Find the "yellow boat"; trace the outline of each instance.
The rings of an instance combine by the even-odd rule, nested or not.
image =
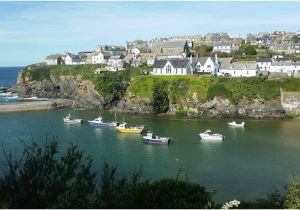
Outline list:
[[[116,127],[116,128],[118,132],[127,133],[141,133],[143,131],[144,127],[145,126],[140,126],[132,127],[130,126],[126,123],[121,123],[121,124]]]

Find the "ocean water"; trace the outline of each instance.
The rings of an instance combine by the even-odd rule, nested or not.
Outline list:
[[[17,76],[18,72],[23,68],[21,67],[0,67],[0,88],[3,87],[7,87],[14,86],[16,83]],[[18,102],[18,98],[17,94],[8,93],[4,93],[0,91],[0,103],[13,103]]]
[[[216,190],[215,199],[219,201],[226,201],[234,199],[253,199],[265,196],[276,188],[283,191],[283,186],[287,183],[290,176],[300,173],[300,137],[299,120],[246,120],[246,128],[232,128],[227,125],[228,119],[204,120],[177,118],[162,118],[145,115],[125,115],[125,120],[129,123],[135,125],[145,125],[147,130],[154,130],[158,135],[172,137],[171,145],[154,145],[142,143],[142,135],[136,134],[120,134],[113,128],[103,127],[103,128],[91,126],[86,122],[81,125],[67,125],[63,123],[63,117],[70,113],[76,118],[81,118],[87,120],[93,119],[99,115],[99,111],[84,111],[65,109],[53,111],[28,112],[4,114],[0,115],[0,144],[4,145],[6,149],[20,154],[24,145],[20,140],[27,142],[35,141],[43,145],[46,136],[58,136],[59,147],[62,151],[71,143],[78,144],[79,148],[87,155],[91,155],[93,159],[93,170],[100,173],[104,161],[117,166],[121,177],[127,175],[135,169],[142,167],[143,178],[153,180],[170,177],[175,178],[179,169],[182,169],[182,177],[205,186],[210,190]],[[213,132],[221,133],[227,137],[222,142],[202,142],[198,133],[210,128]],[[114,115],[110,113],[102,113],[105,121],[113,121]],[[118,115],[120,121],[123,117]],[[0,163],[2,157],[0,153]]]

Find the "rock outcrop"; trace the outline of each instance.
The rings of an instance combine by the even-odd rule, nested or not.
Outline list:
[[[88,80],[84,80],[81,76],[62,76],[56,77],[50,76],[50,79],[41,81],[35,81],[25,72],[21,72],[18,76],[17,84],[18,86],[18,93],[20,97],[32,97],[34,96],[44,98],[62,98],[74,100],[74,107],[88,109],[108,109],[113,111],[143,114],[154,114],[153,102],[152,98],[138,98],[128,92],[120,101],[107,101],[96,91],[92,82]],[[280,99],[276,100],[268,101],[258,99],[250,100],[243,98],[234,104],[229,99],[222,97],[216,97],[212,100],[204,102],[199,101],[196,92],[191,99],[181,102],[181,104],[172,104],[170,101],[168,113],[163,113],[168,115],[183,114],[189,116],[203,118],[231,117],[256,118],[281,118],[285,116],[285,112],[280,103]]]
[[[57,98],[74,99],[74,107],[78,108],[91,109],[98,108],[102,109],[104,104],[104,100],[102,96],[95,90],[94,86],[91,81],[85,80],[80,76],[66,76],[52,77],[48,80],[38,81],[33,80],[30,75],[25,72],[21,72],[18,76],[17,80],[18,92],[19,97],[34,97],[32,96],[43,98]]]

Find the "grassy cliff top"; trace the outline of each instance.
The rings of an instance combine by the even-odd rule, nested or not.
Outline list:
[[[240,98],[245,97],[249,99],[260,99],[267,100],[278,99],[280,95],[280,87],[285,91],[300,91],[300,79],[294,78],[288,78],[277,80],[268,80],[264,77],[238,78],[195,77],[191,76],[162,76],[144,75],[144,72],[148,72],[152,69],[148,67],[131,68],[117,72],[106,72],[99,75],[94,74],[95,69],[105,67],[102,65],[78,65],[74,66],[62,65],[51,66],[41,65],[32,65],[25,68],[24,72],[30,75],[32,79],[37,81],[48,80],[52,77],[56,77],[70,75],[80,75],[85,79],[92,81],[97,91],[102,95],[112,101],[120,99],[125,95],[127,97],[134,97],[142,99],[152,100],[155,87],[161,86],[160,91],[164,91],[168,96],[172,103],[179,103],[183,101],[204,101],[212,99],[216,96],[223,96],[234,102],[238,101]]]

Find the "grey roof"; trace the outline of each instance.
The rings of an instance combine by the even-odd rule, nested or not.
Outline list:
[[[272,62],[272,59],[270,58],[259,58],[259,60],[258,58],[256,62]]]
[[[231,62],[232,64],[233,58],[231,57],[227,58],[219,58],[220,68],[221,69],[226,69],[230,68]]]
[[[50,55],[49,55],[45,58],[48,60],[58,59],[60,57],[64,57],[67,55],[63,54],[52,54]]]
[[[300,57],[293,58],[289,58],[285,57],[287,58],[275,58],[275,61],[280,62],[299,62],[300,61]]]
[[[199,61],[201,65],[204,65],[206,61],[208,58],[209,57],[193,57],[192,60],[192,64],[193,66],[197,64]]]
[[[257,65],[256,62],[235,62],[230,65],[230,69],[235,70],[255,70],[257,69]]]
[[[190,62],[190,60],[188,59],[162,59],[160,60],[155,60],[155,62],[153,66],[153,68],[163,68],[166,64],[169,61],[174,68],[185,68]]]
[[[156,43],[152,43],[152,49],[151,47],[152,52],[156,52],[161,50],[161,48],[176,48],[184,50],[185,44],[186,46],[186,41],[184,40],[173,40],[169,41],[165,41]]]
[[[213,45],[216,46],[231,46],[231,44],[227,42],[217,42]]]

